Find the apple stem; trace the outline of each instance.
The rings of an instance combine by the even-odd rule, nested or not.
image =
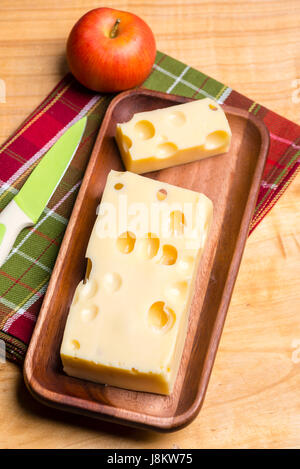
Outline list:
[[[118,18],[115,23],[110,33],[110,38],[115,38],[117,36],[118,26],[121,21],[122,20]]]

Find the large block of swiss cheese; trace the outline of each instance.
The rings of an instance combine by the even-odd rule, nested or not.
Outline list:
[[[194,284],[200,258],[207,238],[212,216],[212,203],[205,195],[128,172],[110,171],[96,221],[89,241],[86,256],[91,262],[91,270],[86,282],[82,281],[77,288],[70,309],[61,346],[61,356],[65,372],[72,376],[133,390],[169,394],[172,390],[180,362],[187,331],[189,310],[194,291]]]

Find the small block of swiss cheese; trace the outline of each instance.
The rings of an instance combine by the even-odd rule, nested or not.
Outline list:
[[[211,222],[213,209],[212,202],[202,194],[128,172],[110,171],[96,220],[87,248],[86,257],[90,260],[91,268],[87,280],[80,282],[75,292],[68,316],[61,347],[61,356],[65,372],[69,375],[88,380],[133,390],[165,394],[171,394],[180,363],[187,331],[190,305],[193,297],[196,274]]]
[[[140,174],[194,161],[227,152],[231,141],[231,130],[224,111],[217,102],[208,98],[173,106],[134,114],[130,121],[117,124],[116,131],[116,139],[126,170]]]

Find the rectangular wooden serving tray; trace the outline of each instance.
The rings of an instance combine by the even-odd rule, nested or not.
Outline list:
[[[195,295],[191,306],[188,333],[174,391],[171,396],[131,391],[94,383],[67,376],[63,371],[59,352],[68,311],[76,286],[85,275],[86,265],[85,253],[107,176],[111,169],[125,170],[114,139],[116,124],[130,119],[134,113],[171,106],[191,100],[186,98],[143,89],[135,89],[120,94],[113,99],[107,111],[94,147],[78,197],[73,210],[29,347],[24,366],[24,375],[26,384],[31,393],[41,402],[62,409],[128,425],[162,431],[172,431],[185,426],[197,416],[203,402],[246,240],[258,193],[269,144],[269,135],[264,123],[244,110],[223,106],[232,130],[232,144],[228,153],[196,162],[149,173],[145,176],[203,193],[213,201],[214,207],[213,223],[197,276]]]

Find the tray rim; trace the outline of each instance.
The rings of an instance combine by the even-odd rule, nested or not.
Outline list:
[[[177,431],[190,423],[200,411],[204,400],[226,317],[234,286],[242,258],[253,213],[260,186],[261,179],[269,150],[270,138],[268,129],[262,120],[242,108],[221,104],[225,112],[240,116],[252,122],[259,132],[261,137],[261,146],[242,218],[233,256],[229,268],[215,322],[212,329],[203,366],[204,372],[198,383],[196,396],[191,406],[184,412],[176,416],[160,417],[151,415],[151,425],[147,416],[148,423],[143,421],[141,413],[126,409],[127,418],[119,417],[110,412],[113,408],[100,403],[106,412],[96,412],[88,408],[88,402],[81,398],[71,396],[50,390],[46,387],[42,386],[31,371],[34,355],[34,349],[37,345],[39,334],[44,318],[47,314],[47,308],[56,285],[54,274],[60,270],[72,233],[73,225],[72,221],[76,217],[76,213],[83,202],[86,188],[98,155],[97,146],[101,143],[113,110],[119,101],[138,94],[142,94],[151,96],[160,97],[176,103],[194,101],[194,99],[183,96],[170,94],[144,88],[134,88],[120,93],[112,99],[106,111],[92,150],[91,154],[63,239],[50,279],[49,283],[27,351],[24,362],[23,375],[26,386],[32,396],[45,405],[69,412],[83,414],[106,421],[163,432]],[[71,402],[61,402],[64,395]],[[138,420],[134,416],[139,416]]]

